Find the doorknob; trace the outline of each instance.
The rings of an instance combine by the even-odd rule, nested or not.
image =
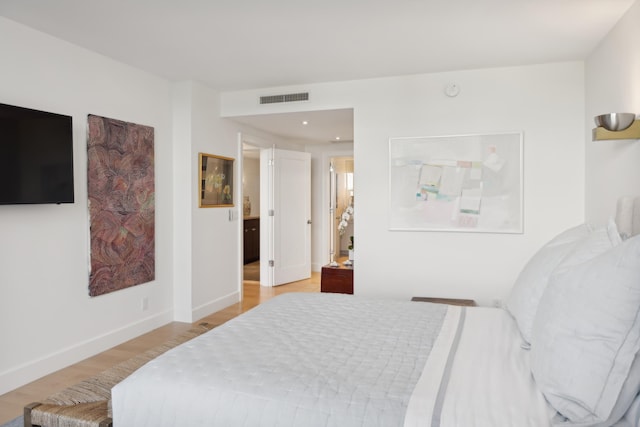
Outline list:
[[[307,224],[312,224],[312,220],[308,219],[307,222]]]

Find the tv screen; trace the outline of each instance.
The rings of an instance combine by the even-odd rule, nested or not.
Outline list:
[[[0,204],[25,204],[74,203],[73,149],[72,118],[68,116],[9,105],[0,104]]]

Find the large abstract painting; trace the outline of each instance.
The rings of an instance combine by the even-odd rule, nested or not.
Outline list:
[[[155,216],[154,157],[154,131],[152,127],[97,116],[88,115],[88,191],[90,222],[90,260],[89,295],[96,296],[155,280]]]
[[[454,231],[521,233],[523,228],[522,133],[502,133],[497,134],[428,137],[390,138],[390,230]]]

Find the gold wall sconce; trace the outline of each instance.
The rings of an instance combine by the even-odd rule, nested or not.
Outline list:
[[[603,140],[640,139],[640,120],[637,120],[635,113],[610,113],[599,115],[594,118],[597,126],[593,131],[592,136],[592,141]]]

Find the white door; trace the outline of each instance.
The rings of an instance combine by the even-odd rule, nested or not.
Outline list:
[[[310,153],[273,149],[263,149],[261,153],[261,199],[267,203],[261,203],[260,225],[261,233],[261,264],[260,281],[262,286],[275,286],[311,277],[311,188]]]

